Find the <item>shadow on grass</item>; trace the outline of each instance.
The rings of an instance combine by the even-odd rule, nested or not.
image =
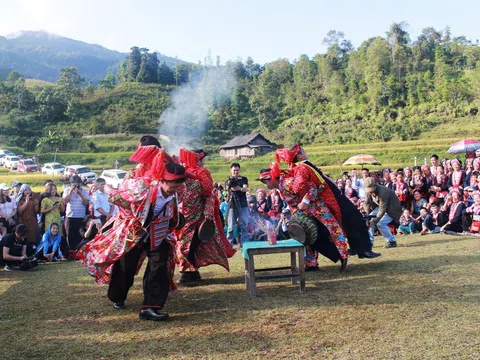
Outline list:
[[[410,247],[438,245],[450,243],[455,243],[472,240],[472,237],[458,236],[453,237],[449,236],[449,237],[444,239],[428,240],[428,235],[424,235],[426,237],[421,239],[427,241],[422,241],[418,240],[414,242],[401,244],[400,246],[405,247]],[[404,239],[409,240],[408,237],[406,238],[401,238]]]

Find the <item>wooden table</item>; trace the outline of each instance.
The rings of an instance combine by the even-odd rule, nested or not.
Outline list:
[[[245,285],[251,296],[256,296],[256,280],[280,278],[291,278],[294,285],[296,285],[300,279],[300,292],[305,294],[305,247],[299,242],[290,238],[289,240],[278,241],[276,245],[269,245],[264,241],[252,241],[243,243],[242,254],[245,260]],[[254,259],[255,255],[277,254],[278,253],[290,253],[290,257],[291,261],[290,266],[270,268],[255,269],[255,263]],[[292,272],[285,274],[276,274],[256,276],[255,272],[273,271],[280,270],[287,270],[288,268]],[[296,259],[298,253],[298,268]]]

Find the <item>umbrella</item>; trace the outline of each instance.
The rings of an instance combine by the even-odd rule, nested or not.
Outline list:
[[[381,165],[381,164],[374,156],[367,154],[360,154],[349,158],[349,159],[342,164],[345,165],[362,165],[366,164],[377,165]]]
[[[479,149],[480,149],[480,141],[475,140],[471,139],[466,139],[454,143],[451,146],[448,150],[447,153],[455,154],[456,153],[462,153],[473,152]]]

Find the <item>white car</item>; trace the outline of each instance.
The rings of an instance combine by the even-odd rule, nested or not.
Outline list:
[[[101,175],[100,177],[104,179],[106,183],[114,188],[117,188],[123,183],[125,176],[127,173],[126,171],[117,169],[111,169],[109,170],[104,170]]]
[[[3,165],[5,157],[10,155],[11,156],[15,156],[17,155],[8,150],[4,149],[0,149],[0,165],[4,166]]]
[[[45,163],[41,170],[42,174],[56,175],[60,175],[64,173],[65,167],[65,166],[59,163],[53,162],[49,163]]]
[[[17,169],[18,163],[20,160],[20,158],[16,156],[6,155],[3,161],[3,165],[5,168],[9,168],[13,170],[13,169]]]
[[[88,183],[91,183],[95,181],[97,177],[97,174],[93,172],[90,168],[80,165],[70,165],[72,166],[67,166],[65,169],[65,175],[70,176],[77,175],[84,181]]]

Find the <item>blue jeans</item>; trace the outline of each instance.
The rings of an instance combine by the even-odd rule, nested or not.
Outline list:
[[[239,229],[240,238],[239,236],[240,245],[249,240],[247,228],[248,223],[249,213],[248,207],[244,207],[239,209],[237,216],[235,211],[231,207],[228,211],[228,219],[227,223],[228,225],[227,238],[232,245],[234,240],[234,229],[238,221]]]
[[[415,224],[412,222],[411,222],[407,225],[401,225],[399,226],[399,230],[405,234],[413,234],[415,231]]]
[[[394,242],[396,241],[388,226],[389,223],[392,222],[393,218],[387,214],[384,214],[383,216],[377,224],[369,229],[370,240],[373,245],[374,241],[374,236],[376,227],[387,242]],[[377,215],[379,211],[378,207],[369,214],[371,215]]]
[[[439,233],[441,228],[439,225],[435,225],[433,221],[433,218],[431,214],[428,214],[425,219],[423,224],[426,226],[430,233]]]

